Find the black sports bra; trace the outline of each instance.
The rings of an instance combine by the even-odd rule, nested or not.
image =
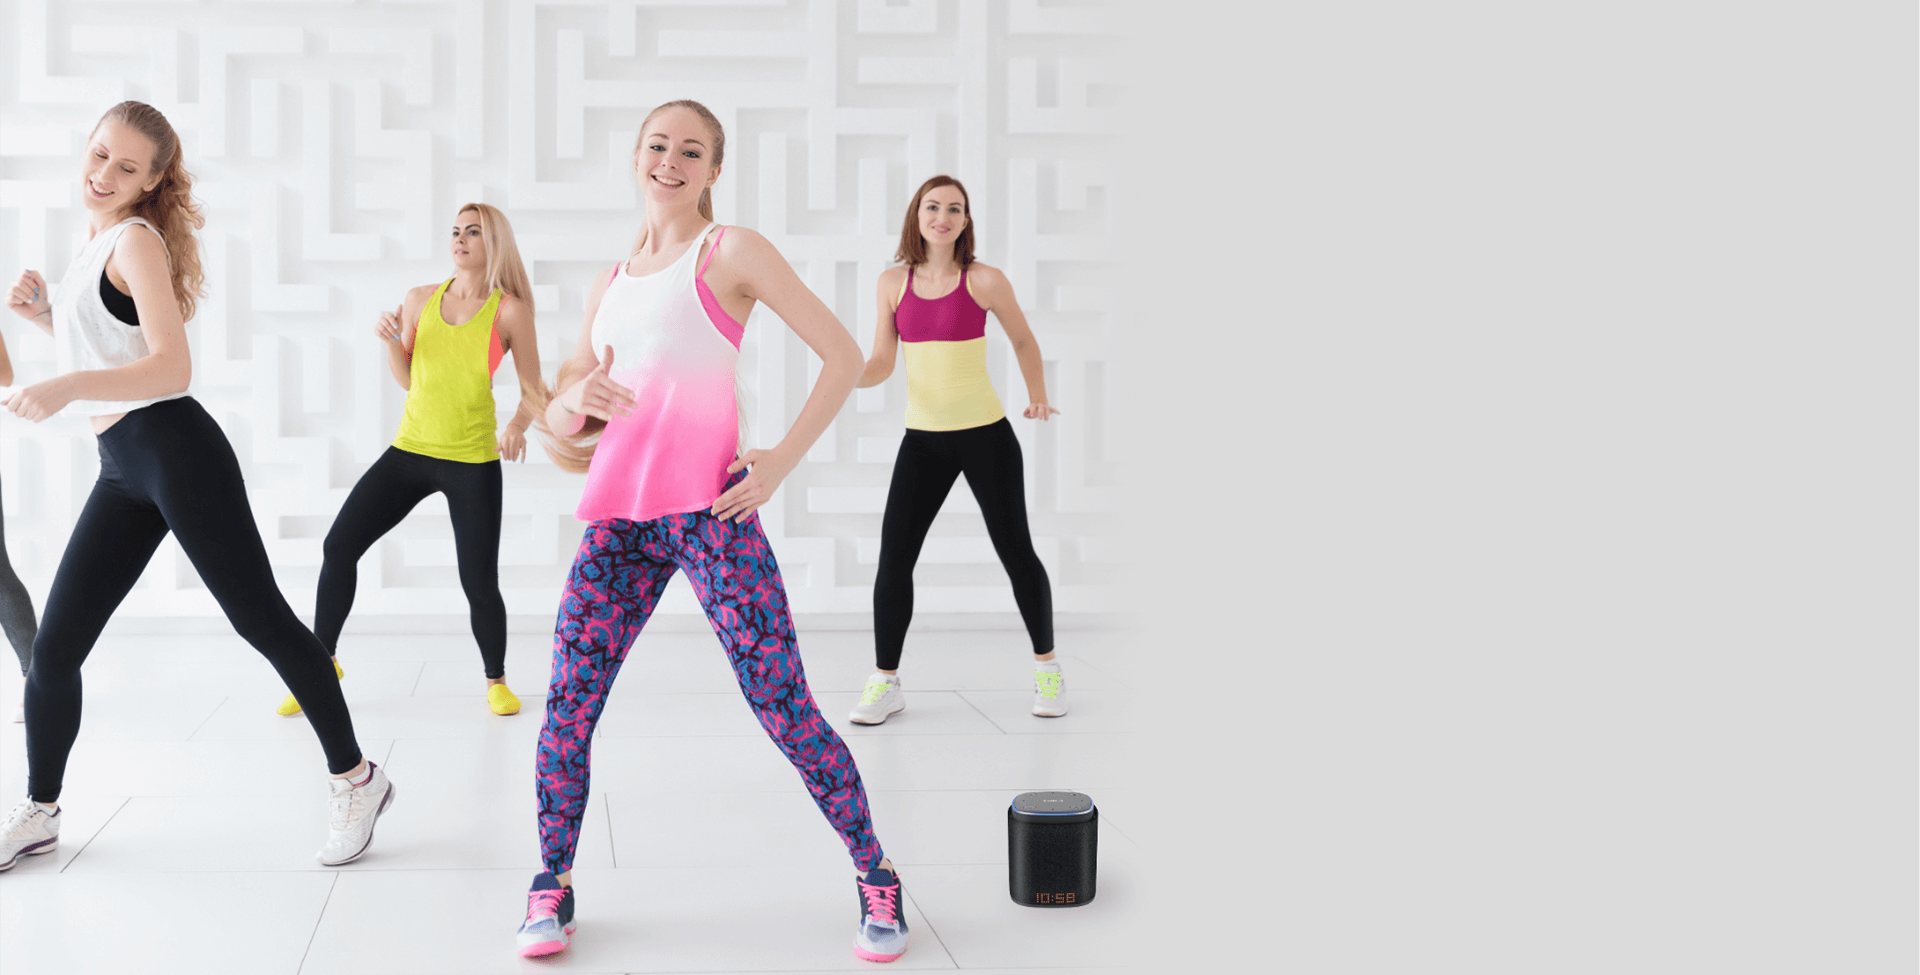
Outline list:
[[[103,270],[100,277],[99,291],[101,299],[108,312],[123,323],[137,327],[140,323],[135,303],[132,297],[121,292],[111,284],[107,272]]]

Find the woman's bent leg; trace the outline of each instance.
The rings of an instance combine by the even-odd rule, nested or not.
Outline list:
[[[855,762],[841,738],[822,717],[807,685],[787,599],[776,562],[756,515],[741,523],[721,520],[701,512],[659,519],[669,527],[669,541],[729,658],[743,693],[762,726],[800,774],[821,812],[842,838],[858,870],[864,873],[879,864],[884,855],[874,833],[868,803]]]
[[[587,531],[568,578],[557,618],[551,679],[536,755],[536,787],[541,851],[546,870],[556,876],[570,871],[589,792],[591,739],[607,694],[628,651],[674,572],[674,565],[648,556],[640,523],[617,519],[595,523]]]
[[[134,412],[109,429],[103,439],[128,478],[154,500],[183,551],[239,635],[265,657],[300,703],[324,750],[332,775],[352,771],[363,759],[328,651],[294,613],[275,581],[269,559],[252,514],[238,462],[218,423],[192,398],[182,398]]]
[[[1053,652],[1054,640],[1050,581],[1032,542],[1024,496],[1023,462],[1019,443],[1008,420],[1003,419],[993,424],[964,432],[968,439],[963,464],[968,483],[979,505],[990,540],[1009,577],[1017,606],[1030,636],[1035,656]]]
[[[439,485],[447,498],[453,530],[460,581],[469,603],[471,629],[482,657],[485,676],[489,679],[503,678],[506,646],[507,615],[499,585],[499,553],[503,500],[502,466],[498,460],[479,464],[439,461],[442,471]]]
[[[884,510],[879,557],[873,595],[876,668],[885,672],[898,669],[913,612],[914,600],[913,574],[924,540],[961,469],[958,460],[940,447],[947,433],[908,430],[897,454]]]
[[[330,655],[336,650],[339,635],[354,601],[357,584],[357,562],[375,542],[396,527],[419,502],[436,490],[422,474],[420,462],[428,459],[390,446],[351,489],[323,543],[323,562],[316,590],[314,633]]]
[[[29,769],[29,793],[37,802],[54,803],[62,791],[66,763],[80,726],[82,697],[80,669],[115,609],[135,584],[169,529],[157,509],[111,480],[112,463],[103,457],[103,471],[78,519],[52,583],[42,623],[38,630],[25,688],[26,735]]]

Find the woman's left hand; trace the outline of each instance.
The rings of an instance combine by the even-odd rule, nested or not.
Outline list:
[[[38,423],[56,414],[75,398],[65,377],[60,376],[16,390],[1,404],[13,414],[31,422]]]
[[[1045,421],[1052,415],[1056,415],[1062,412],[1043,401],[1032,401],[1022,414],[1027,418]]]
[[[773,452],[754,449],[748,451],[727,467],[727,473],[732,474],[744,468],[750,469],[747,476],[716,499],[710,511],[717,518],[742,522],[767,501],[796,464]]]
[[[523,460],[525,452],[525,441],[524,432],[510,425],[502,430],[497,439],[497,449],[501,459],[515,461]]]

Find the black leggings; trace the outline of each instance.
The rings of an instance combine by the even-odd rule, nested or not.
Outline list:
[[[37,629],[31,597],[10,564],[4,545],[4,538],[0,537],[0,627],[16,653],[23,676],[27,673],[31,657],[31,650]]]
[[[991,542],[1012,583],[1013,593],[1037,656],[1053,650],[1051,592],[1048,577],[1032,545],[1024,501],[1021,451],[1008,419],[983,426],[953,431],[907,430],[897,456],[883,518],[878,572],[874,589],[874,618],[877,668],[897,670],[913,609],[913,572],[925,538],[956,477],[964,473],[981,510]]]
[[[189,396],[133,410],[98,437],[101,473],[78,519],[55,576],[35,643],[26,684],[26,729],[30,794],[35,801],[54,803],[61,791],[66,763],[80,726],[82,699],[81,667],[113,612],[135,584],[169,530],[240,636],[265,657],[300,703],[319,738],[332,774],[347,773],[362,761],[349,713],[325,650],[293,612],[275,583],[272,568],[251,511],[238,462],[219,425]]]
[[[498,460],[476,463],[449,461],[390,447],[353,487],[325,540],[316,600],[315,633],[331,654],[337,646],[338,637],[355,597],[358,561],[376,541],[397,526],[419,502],[435,492],[445,493],[451,517],[460,579],[470,607],[470,621],[488,679],[504,678],[507,619],[498,581],[498,558],[503,496],[501,466]]]

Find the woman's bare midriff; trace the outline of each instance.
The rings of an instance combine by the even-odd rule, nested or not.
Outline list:
[[[128,414],[124,413],[104,415],[90,417],[93,431],[96,435],[100,435]]]

